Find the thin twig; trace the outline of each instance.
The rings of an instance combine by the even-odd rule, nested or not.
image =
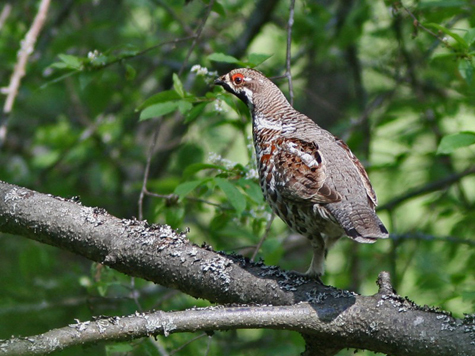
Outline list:
[[[193,39],[196,39],[196,35],[192,36],[189,36],[159,43],[155,45],[138,52],[125,55],[106,63],[106,64],[99,68],[104,68],[127,59],[132,58],[138,57],[147,53],[162,46],[171,44],[175,44]]]
[[[7,96],[3,110],[5,116],[0,127],[0,147],[2,146],[6,138],[7,130],[8,116],[11,112],[20,86],[21,80],[25,74],[26,65],[30,56],[33,52],[36,41],[45,21],[50,3],[50,0],[41,0],[38,11],[29,30],[26,34],[24,40],[21,41],[21,46],[18,52],[18,59],[11,77],[9,85],[4,92]]]
[[[149,338],[154,346],[155,346],[157,350],[161,356],[169,356],[169,355],[159,337],[150,336]]]
[[[163,0],[152,0],[152,3],[153,2],[165,9],[171,16],[174,20],[180,24],[185,32],[190,36],[192,36],[193,32],[191,28],[187,25],[183,18],[178,15],[173,9],[170,5],[169,5]]]
[[[256,245],[255,249],[251,258],[251,261],[254,261],[255,258],[263,243],[267,238],[269,234],[272,223],[275,218],[275,214],[276,213],[272,212],[270,217],[268,221],[267,222],[264,233],[258,244]]]
[[[378,211],[387,210],[391,210],[408,200],[429,193],[439,190],[445,187],[457,182],[466,176],[470,175],[475,174],[475,167],[472,167],[460,173],[454,174],[449,175],[437,181],[434,181],[420,187],[417,187],[408,191],[400,196],[395,198],[392,200],[381,206],[377,209]]]
[[[450,243],[463,244],[471,246],[475,246],[475,241],[469,239],[465,239],[457,237],[449,236],[437,236],[421,233],[423,232],[407,232],[409,233],[397,234],[390,234],[390,238],[397,242],[405,240],[411,240],[434,241],[439,241],[446,242]]]
[[[208,332],[208,337],[207,348],[204,356],[208,356],[210,351],[211,344],[212,338],[212,334],[209,334]]]
[[[294,14],[295,0],[291,0],[290,4],[289,17],[287,29],[287,40],[286,63],[286,71],[285,76],[287,77],[289,88],[289,92],[290,104],[293,105],[293,99],[294,95],[293,90],[293,86],[291,72],[291,49],[292,33],[292,29],[294,22]]]
[[[137,307],[139,312],[142,312],[143,310],[143,309],[140,302],[138,298],[139,294],[138,290],[136,287],[135,281],[135,277],[133,276],[132,275],[130,282],[130,289],[131,297],[134,301]]]
[[[144,194],[158,198],[164,199],[168,200],[173,199],[177,196],[176,195],[172,193],[173,194],[161,194],[155,193],[148,191],[145,187],[144,189]]]
[[[402,33],[401,23],[399,16],[395,20],[395,30],[397,39],[400,44],[401,53],[407,65],[407,72],[410,79],[409,83],[412,87],[415,94],[419,101],[423,104],[429,102],[421,84],[421,80],[417,77],[419,72],[414,59],[411,55],[405,44],[405,38]],[[421,112],[421,115],[433,133],[438,143],[442,139],[443,133],[437,120],[433,109],[429,107],[429,108]],[[452,173],[456,172],[453,161],[452,156],[440,156],[437,161],[443,166],[444,166]],[[462,186],[456,182],[459,189],[460,201],[465,204],[466,208],[468,205],[466,195]]]
[[[434,37],[444,44],[446,46],[455,52],[457,50],[452,46],[450,45],[448,41],[444,38],[435,33],[420,23],[416,16],[405,6],[400,2],[401,7],[405,10],[414,21],[413,20],[413,25],[418,28],[420,28]]]
[[[33,52],[37,38],[45,22],[48,9],[50,4],[50,0],[41,0],[37,15],[34,20],[30,29],[25,36],[24,40],[21,43],[21,47],[18,53],[18,59],[11,77],[10,84],[6,90],[7,96],[4,107],[4,113],[8,114],[11,112],[20,84],[22,78],[25,74],[25,68],[29,57]]]
[[[194,40],[191,45],[183,63],[178,73],[178,76],[180,76],[187,65],[189,58],[191,55],[201,35],[203,29],[208,19],[215,1],[216,0],[211,0],[208,5],[206,13],[201,23],[198,28],[194,37]]]
[[[3,25],[8,17],[11,11],[12,6],[10,3],[6,3],[3,8],[1,13],[0,14],[0,31],[3,26]]]
[[[117,63],[122,62],[126,60],[131,58],[135,58],[143,55],[162,46],[167,45],[171,45],[190,40],[195,38],[195,36],[189,36],[185,37],[167,41],[161,42],[155,45],[138,52],[131,53],[120,56],[99,66],[95,66],[87,69],[92,70],[101,70],[110,66]],[[77,69],[72,71],[71,71],[64,74],[47,82],[40,87],[41,90],[52,84],[59,82],[64,79],[77,74],[83,72],[83,69]]]
[[[100,126],[104,120],[104,116],[99,116],[96,121],[85,127],[81,133],[76,138],[73,142],[71,142],[64,147],[57,159],[53,162],[47,167],[43,170],[42,170],[37,178],[41,181],[46,178],[49,173],[57,168],[70,153],[71,151],[81,143],[86,141],[90,138],[97,134],[97,130]]]
[[[147,157],[147,161],[144,174],[143,182],[140,194],[138,204],[139,214],[139,220],[143,220],[143,202],[144,194],[145,196],[147,190],[146,188],[150,169],[151,161],[155,147],[157,142],[158,134],[160,130],[160,124],[155,131],[150,146],[149,153]]]
[[[155,193],[148,191],[145,187],[144,194],[158,198],[168,200],[178,200],[178,196],[177,195],[172,193],[170,194],[161,194]],[[231,208],[228,208],[220,204],[209,201],[201,198],[191,197],[185,197],[186,200],[199,202],[217,207],[223,210],[231,210]]]
[[[184,348],[193,342],[206,336],[208,335],[205,333],[203,333],[189,340],[185,343],[179,347],[174,350],[172,350],[169,354],[169,356],[171,356],[182,350]]]
[[[363,111],[359,117],[350,121],[350,125],[340,137],[345,141],[347,141],[353,131],[358,130],[364,121],[369,119],[369,116],[377,109],[382,106],[384,102],[392,98],[399,86],[400,81],[399,79],[396,86],[390,90],[382,93],[377,96],[368,104],[366,106]]]

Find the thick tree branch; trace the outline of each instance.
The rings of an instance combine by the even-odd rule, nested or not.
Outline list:
[[[307,342],[307,355],[323,354],[332,355],[340,348],[348,347],[371,350],[394,355],[469,355],[475,352],[475,324],[473,316],[460,321],[446,313],[418,306],[406,299],[394,294],[387,274],[382,274],[379,280],[380,290],[377,295],[365,297],[349,292],[319,285],[312,281],[272,267],[252,263],[240,257],[217,253],[206,247],[201,248],[189,242],[182,233],[178,233],[165,226],[149,225],[145,222],[115,218],[101,209],[85,207],[75,202],[43,194],[0,181],[0,231],[21,235],[71,251],[131,275],[144,278],[169,287],[174,287],[194,296],[221,303],[256,304],[274,306],[256,307],[246,306],[231,308],[218,307],[169,313],[162,312],[105,319],[82,323],[25,339],[14,338],[0,343],[0,350],[12,354],[31,353],[35,347],[45,354],[45,345],[59,349],[72,345],[77,338],[79,343],[107,340],[121,340],[159,334],[166,335],[173,332],[259,327],[294,330],[303,334]]]
[[[103,209],[83,206],[75,202],[43,194],[0,181],[0,232],[20,235],[67,250],[132,276],[143,278],[164,286],[178,289],[190,295],[219,303],[255,303],[279,305],[287,305],[306,300],[306,294],[315,289],[328,292],[334,289],[320,285],[302,277],[296,279],[294,274],[281,271],[277,268],[265,266],[261,263],[251,263],[242,257],[215,253],[210,247],[200,247],[191,243],[186,237],[186,233],[179,233],[164,225],[151,225],[144,221],[120,219],[110,215]],[[305,287],[298,290],[299,286]]]
[[[307,355],[314,355],[318,350],[318,355],[333,355],[351,340],[352,347],[370,348],[375,341],[368,341],[369,337],[378,340],[378,335],[393,336],[393,327],[399,327],[401,337],[413,338],[416,332],[423,334],[426,324],[436,323],[445,331],[438,334],[446,334],[446,338],[438,338],[429,343],[425,336],[417,340],[412,339],[414,351],[402,351],[397,339],[391,339],[393,344],[380,351],[397,355],[436,355],[429,349],[437,344],[438,355],[462,355],[464,350],[455,348],[447,350],[439,345],[457,329],[463,330],[470,327],[469,323],[456,322],[447,315],[427,312],[420,310],[411,310],[411,303],[391,293],[389,284],[389,294],[381,294],[370,297],[363,298],[354,305],[355,297],[345,297],[345,307],[337,313],[331,312],[333,305],[330,297],[322,299],[315,304],[301,303],[290,306],[251,306],[198,308],[175,312],[136,313],[125,317],[112,317],[83,322],[79,322],[32,337],[11,339],[0,343],[0,349],[4,355],[29,355],[49,353],[67,347],[101,341],[113,341],[133,339],[153,335],[167,335],[180,332],[213,331],[246,328],[264,328],[293,330],[302,333],[308,342]],[[387,324],[375,322],[371,315],[389,307],[398,309],[401,316]],[[354,329],[357,324],[359,330],[355,333]]]

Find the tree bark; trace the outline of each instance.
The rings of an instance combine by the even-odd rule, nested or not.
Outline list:
[[[81,343],[104,340],[120,340],[174,332],[256,327],[295,330],[303,335],[307,343],[306,355],[332,355],[342,348],[366,349],[393,355],[475,355],[475,318],[455,319],[446,312],[418,306],[409,300],[394,293],[387,273],[381,273],[378,282],[380,291],[372,296],[361,296],[351,292],[321,285],[304,277],[259,263],[252,263],[243,257],[214,252],[209,246],[200,247],[191,243],[184,233],[179,233],[164,225],[151,225],[144,221],[121,219],[112,216],[102,209],[83,206],[76,202],[40,193],[0,181],[0,232],[20,235],[70,251],[135,277],[140,277],[168,287],[176,288],[192,296],[223,304],[235,303],[244,306],[233,308],[211,308],[165,313],[161,312],[123,317],[116,317],[50,331],[44,334],[24,339],[14,338],[0,343],[0,350],[19,355],[19,346],[27,355],[49,337],[69,331],[88,336],[83,339],[78,336]],[[49,343],[57,350],[71,345],[69,341],[56,338],[57,343]],[[113,336],[103,337],[110,327]],[[154,320],[153,329],[150,320]]]

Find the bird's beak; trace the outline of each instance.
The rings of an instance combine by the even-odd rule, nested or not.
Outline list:
[[[214,82],[215,86],[216,85],[224,86],[225,83],[224,78],[226,76],[220,76],[222,77],[218,77]]]
[[[229,83],[226,79],[226,76],[228,75],[224,75],[219,77],[214,81],[214,84],[223,87],[224,90],[231,93],[234,93],[234,89],[232,88],[231,87]]]

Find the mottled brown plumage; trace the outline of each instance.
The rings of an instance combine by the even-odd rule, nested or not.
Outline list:
[[[217,79],[214,84],[223,86],[225,90],[235,95],[247,104],[252,114],[254,143],[262,191],[267,201],[278,216],[292,229],[310,239],[314,252],[312,263],[306,274],[318,277],[324,273],[324,259],[329,248],[341,237],[345,235],[358,242],[373,243],[376,239],[388,237],[388,232],[376,214],[377,199],[364,167],[344,142],[320,127],[309,118],[294,109],[277,86],[260,72],[252,69],[241,68],[233,70]]]

